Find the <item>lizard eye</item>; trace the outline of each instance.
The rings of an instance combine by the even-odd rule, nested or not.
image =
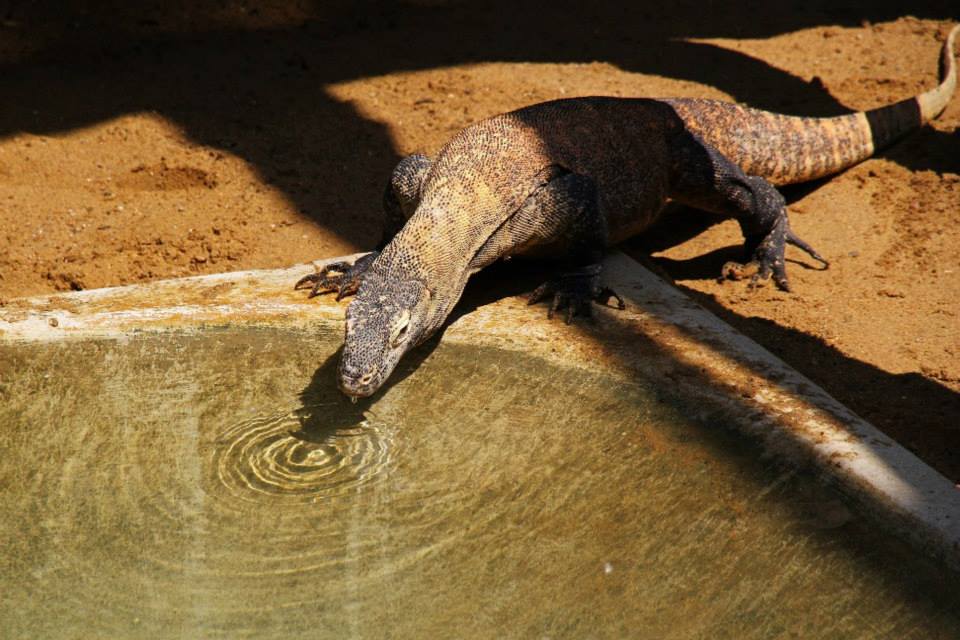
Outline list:
[[[404,309],[392,332],[390,340],[391,346],[396,347],[403,343],[407,337],[410,318],[410,312]]]

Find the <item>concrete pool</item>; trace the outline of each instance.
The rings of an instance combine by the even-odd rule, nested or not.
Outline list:
[[[960,635],[960,597],[950,585],[955,575],[901,541],[857,495],[835,488],[807,451],[786,462],[772,453],[801,445],[783,435],[778,444],[745,435],[786,407],[777,397],[794,383],[784,375],[748,397],[728,388],[736,372],[716,384],[735,400],[715,400],[692,366],[658,340],[645,341],[604,313],[589,330],[533,319],[543,312],[503,300],[462,317],[444,336],[401,363],[390,386],[370,400],[352,404],[335,390],[333,374],[342,335],[341,308],[320,301],[306,317],[293,312],[305,303],[284,292],[271,297],[246,277],[198,280],[196,290],[177,283],[12,304],[4,308],[0,347],[2,539],[0,624],[14,637],[495,637],[936,638]],[[902,483],[925,475],[899,467],[886,460]],[[654,300],[650,286],[632,300]],[[527,313],[523,332],[508,329]],[[905,516],[890,516],[892,531]],[[796,403],[785,414],[808,411]]]

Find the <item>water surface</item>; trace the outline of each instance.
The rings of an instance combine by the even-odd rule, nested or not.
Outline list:
[[[197,334],[142,334],[131,338],[0,347],[0,540],[0,626],[3,637],[236,637],[685,638],[954,638],[960,636],[960,604],[950,581],[857,517],[849,521],[843,503],[808,479],[772,466],[720,424],[690,419],[693,407],[652,382],[557,367],[518,353],[442,344],[421,363],[402,363],[395,385],[373,403],[350,404],[334,388],[335,353],[343,333],[324,330],[220,329]]]

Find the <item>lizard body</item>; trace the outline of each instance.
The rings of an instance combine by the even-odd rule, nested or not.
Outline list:
[[[825,260],[790,230],[784,200],[775,187],[834,174],[859,162],[941,113],[957,86],[952,47],[960,26],[953,28],[941,52],[940,85],[923,94],[873,110],[826,118],[786,116],[715,100],[584,97],[540,103],[478,122],[455,135],[432,160],[418,154],[403,159],[394,171],[383,200],[388,222],[380,249],[351,264],[339,263],[302,279],[296,286],[312,286],[311,295],[336,289],[338,297],[357,293],[347,310],[346,340],[338,372],[340,389],[353,397],[370,395],[383,384],[403,354],[439,329],[460,297],[470,276],[498,259],[514,255],[550,255],[564,258],[561,274],[532,293],[531,303],[552,295],[551,313],[566,306],[568,323],[575,312],[590,312],[590,304],[620,297],[601,285],[599,263],[604,249],[651,226],[670,199],[738,219],[745,237],[745,251],[757,278],[773,278],[779,287],[788,289],[784,260],[785,244],[794,244],[825,264]],[[734,264],[723,267],[726,277],[741,277],[750,269]]]

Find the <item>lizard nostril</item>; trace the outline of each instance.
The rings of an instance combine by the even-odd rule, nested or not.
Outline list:
[[[374,374],[373,372],[369,372],[363,376],[358,380],[359,384],[364,385],[369,384],[373,378]]]

